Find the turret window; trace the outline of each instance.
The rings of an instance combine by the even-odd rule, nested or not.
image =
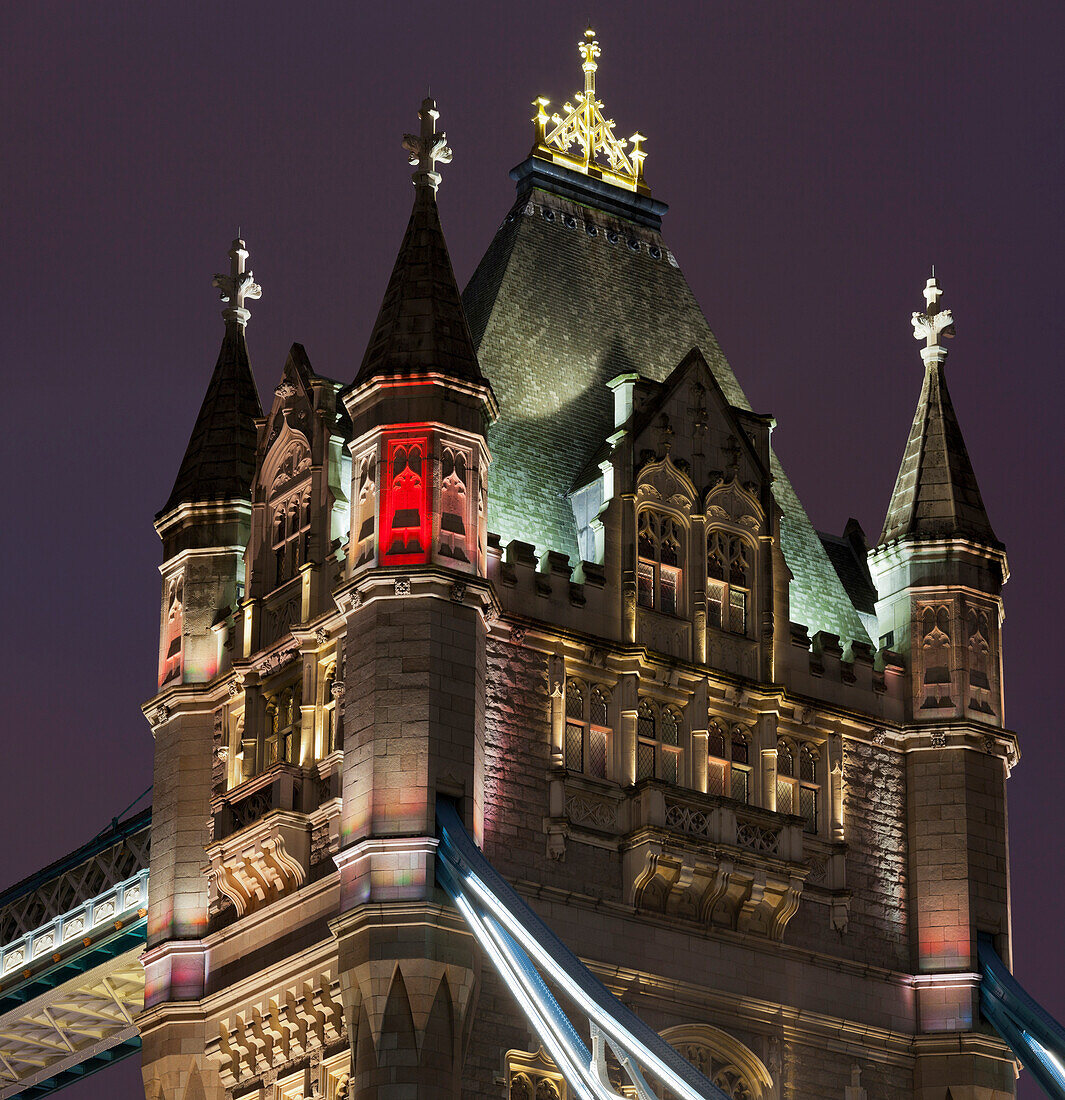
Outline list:
[[[750,802],[751,780],[750,755],[750,741],[748,735],[737,727],[729,733],[721,723],[713,722],[709,728],[707,785],[708,794],[726,797],[745,803]]]
[[[441,456],[441,506],[440,529],[440,553],[461,562],[468,562],[467,545],[468,500],[467,490],[470,455],[463,449],[451,446],[443,446]]]
[[[638,538],[637,594],[639,606],[672,615],[677,614],[680,606],[684,530],[680,523],[671,517],[645,508],[639,515]]]
[[[376,451],[370,451],[359,458],[356,465],[356,518],[352,528],[357,545],[354,557],[356,567],[372,561],[375,555],[375,545],[377,502],[377,464]]]
[[[589,691],[580,681],[568,680],[566,686],[566,719],[564,753],[566,769],[603,779],[607,778],[610,734],[609,715],[609,695],[604,687],[595,686]]]
[[[742,538],[714,529],[707,535],[707,610],[709,626],[739,634],[746,634],[748,630],[750,583],[750,548]]]
[[[801,816],[805,820],[804,830],[815,834],[819,828],[820,793],[819,782],[819,753],[816,747],[808,743],[792,744],[782,739],[778,744],[777,757],[777,812]]]
[[[383,502],[381,543],[384,564],[409,564],[428,560],[431,519],[428,507],[428,492],[429,482],[425,475],[428,442],[425,438],[389,440],[388,446],[387,477],[383,478],[385,493]]]
[[[680,739],[679,716],[670,706],[660,708],[649,700],[645,699],[640,702],[637,714],[637,744],[636,781],[654,777],[675,784],[680,781]]]

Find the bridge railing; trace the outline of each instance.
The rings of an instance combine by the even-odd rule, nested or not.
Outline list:
[[[0,947],[0,980],[6,985],[21,972],[40,963],[51,963],[75,945],[80,947],[85,940],[93,937],[108,926],[120,926],[132,916],[142,916],[148,905],[148,869],[146,868],[58,917]]]

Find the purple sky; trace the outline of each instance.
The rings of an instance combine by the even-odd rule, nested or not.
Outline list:
[[[304,342],[315,369],[346,381],[354,376],[405,225],[412,193],[400,142],[430,81],[455,155],[440,192],[441,211],[456,271],[463,285],[513,198],[507,171],[526,155],[532,136],[530,100],[542,93],[558,105],[582,84],[575,45],[590,15],[603,48],[597,86],[620,133],[644,132],[652,192],[672,205],[663,230],[754,407],[777,416],[776,447],[816,526],[838,532],[851,514],[877,537],[921,384],[921,364],[908,322],[933,261],[958,325],[948,367],[951,390],[991,519],[1010,556],[1004,635],[1009,726],[1020,733],[1024,759],[1009,784],[1016,972],[1053,1013],[1065,1018],[1065,952],[1059,934],[1065,887],[1058,837],[1065,776],[1053,690],[1061,673],[1052,626],[1063,620],[1062,590],[1051,585],[1064,529],[1059,485],[1062,328],[1063,7],[1055,0],[1005,5],[975,0],[918,3],[613,3],[583,8],[564,4],[5,4],[0,14],[2,175],[0,294],[5,372],[3,458],[10,485],[0,571],[5,715],[0,821],[7,836],[0,877],[7,884],[88,839],[150,783],[152,738],[138,707],[154,690],[160,549],[151,518],[166,500],[218,350],[221,306],[209,282],[241,224],[262,291],[248,331],[260,391],[271,393],[291,341]],[[71,1098],[136,1095],[137,1069],[128,1066],[70,1090]]]

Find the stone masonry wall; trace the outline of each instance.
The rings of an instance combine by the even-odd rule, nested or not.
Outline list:
[[[819,904],[814,893],[805,896],[785,935],[785,942],[900,971],[909,970],[909,952],[906,909],[907,873],[906,806],[906,778],[902,755],[874,744],[846,741],[844,758],[844,829],[848,849],[846,859],[846,886],[852,895],[847,930],[841,938],[832,930],[827,904]]]

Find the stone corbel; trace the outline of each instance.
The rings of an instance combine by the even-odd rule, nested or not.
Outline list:
[[[831,921],[833,929],[842,937],[847,930],[849,922],[849,912],[851,901],[851,894],[847,892],[834,895],[831,900]]]

